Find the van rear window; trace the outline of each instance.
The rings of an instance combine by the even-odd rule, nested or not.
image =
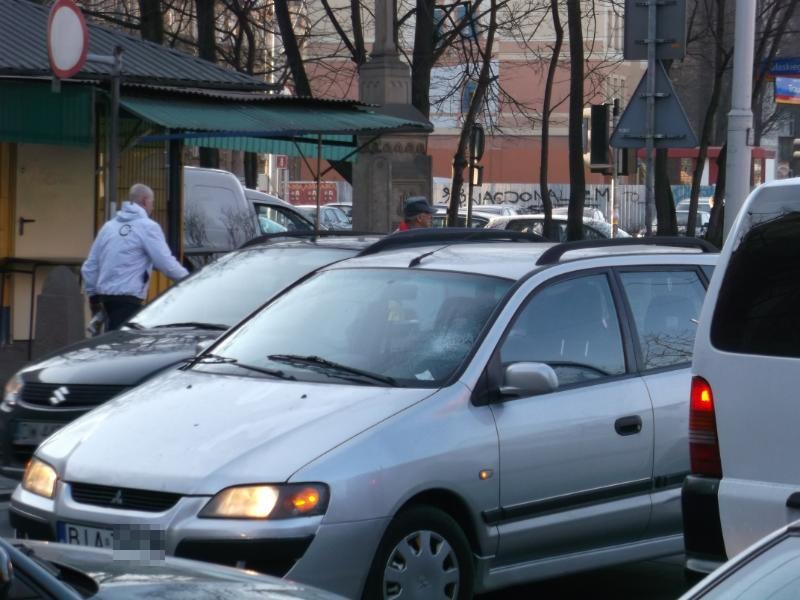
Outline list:
[[[738,353],[800,358],[800,212],[788,212],[776,218],[762,222],[748,231],[732,255],[719,293],[711,327],[711,342],[717,349]]]

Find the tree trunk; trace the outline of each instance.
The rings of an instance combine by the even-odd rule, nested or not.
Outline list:
[[[436,0],[416,0],[416,21],[413,59],[411,67],[412,89],[411,94],[413,106],[427,118],[430,116],[430,82],[434,59],[433,55],[435,42],[433,15]]]
[[[540,184],[540,192],[543,204],[544,216],[543,230],[545,237],[551,238],[552,228],[552,203],[549,195],[548,178],[549,156],[549,134],[553,86],[563,42],[564,32],[559,13],[558,0],[551,0],[551,9],[554,29],[556,37],[549,64],[544,93],[542,116],[541,151],[541,157],[539,174]]]
[[[674,197],[670,185],[668,170],[668,149],[659,149],[656,151],[655,166],[655,201],[657,225],[657,235],[670,236],[677,234],[677,228]]]
[[[486,40],[482,57],[482,65],[475,92],[471,98],[470,105],[461,130],[458,147],[454,155],[453,164],[453,176],[450,195],[450,204],[448,208],[448,223],[451,227],[457,224],[459,198],[463,182],[464,169],[468,166],[467,153],[471,129],[483,104],[486,93],[492,80],[491,63],[495,33],[497,26],[497,0],[491,0],[489,12],[490,18]]]
[[[293,27],[289,10],[287,0],[275,0],[274,7],[286,58],[293,79],[295,95],[302,96],[312,97],[312,90],[305,70],[304,63]]]
[[[158,44],[163,44],[164,38],[164,31],[162,13],[160,0],[139,0],[140,20],[140,29],[142,38]]]
[[[715,69],[711,95],[705,114],[699,142],[698,156],[692,178],[688,219],[686,232],[687,236],[696,236],[697,212],[701,180],[704,169],[713,128],[714,118],[719,106],[723,79],[728,61],[721,42],[724,38],[725,30],[725,8],[726,0],[716,0],[717,8],[716,12],[717,22],[715,29],[716,39],[720,41],[716,46],[714,63]]]
[[[710,215],[710,220],[706,236],[706,240],[720,248],[722,247],[723,240],[724,220],[724,210],[723,201],[725,196],[726,180],[726,169],[727,141],[722,147],[717,158],[718,173],[714,196],[714,201]]]
[[[212,62],[216,61],[215,2],[212,0],[196,0],[197,23],[198,37],[198,51],[200,58]],[[219,150],[212,148],[199,148],[199,155],[200,166],[208,168],[219,168]]]
[[[570,179],[570,196],[568,212],[567,240],[580,240],[583,236],[583,213],[585,198],[585,177],[582,140],[584,93],[584,50],[580,0],[567,0],[570,59],[570,84],[568,150],[568,156]]]

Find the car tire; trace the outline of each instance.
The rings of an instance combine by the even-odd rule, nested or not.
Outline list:
[[[471,550],[467,537],[456,521],[445,512],[429,506],[415,506],[402,511],[390,523],[382,538],[369,572],[363,595],[363,600],[381,600],[399,597],[406,599],[437,599],[466,600],[473,597],[474,569]]]

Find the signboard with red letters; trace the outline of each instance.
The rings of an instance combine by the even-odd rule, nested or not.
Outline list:
[[[314,182],[288,182],[288,194],[289,202],[293,204],[316,204],[316,196],[317,184]],[[337,187],[334,182],[320,182],[320,203],[324,204],[336,202],[338,197]]]
[[[276,167],[279,169],[287,169],[288,167],[288,156],[286,155],[276,155]]]

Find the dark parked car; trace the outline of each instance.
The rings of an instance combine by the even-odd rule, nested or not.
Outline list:
[[[174,599],[213,600],[232,598],[247,600],[335,600],[341,597],[297,583],[236,569],[170,557],[150,559],[141,551],[141,558],[121,558],[119,552],[131,553],[131,550],[111,550],[27,541],[12,541],[0,540],[0,597],[10,600],[35,599],[79,600],[83,598],[132,600],[158,598],[164,600]]]
[[[4,475],[19,478],[27,461],[38,444],[65,424],[120,393],[165,370],[181,364],[196,354],[199,343],[212,340],[260,306],[277,292],[323,266],[353,256],[379,238],[335,235],[314,237],[297,234],[297,238],[268,236],[250,242],[247,247],[225,255],[167,291],[136,314],[122,329],[76,343],[22,369],[7,382],[0,410],[0,446],[3,456],[0,470]]]

